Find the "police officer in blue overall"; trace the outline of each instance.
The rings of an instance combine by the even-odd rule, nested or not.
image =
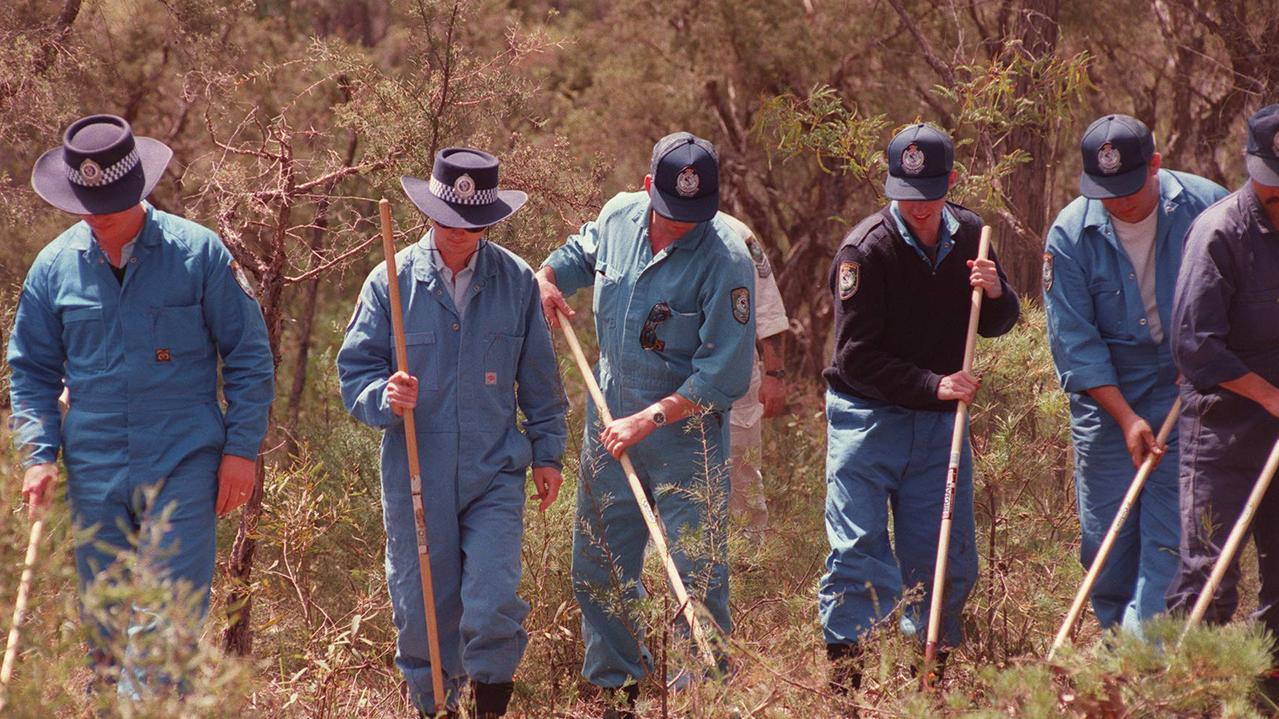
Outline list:
[[[755,332],[751,297],[755,268],[745,245],[728,226],[715,219],[719,201],[719,163],[712,144],[683,131],[661,139],[654,148],[644,192],[623,192],[607,202],[599,215],[548,257],[538,274],[546,312],[553,322],[556,310],[573,316],[563,297],[592,285],[600,358],[596,372],[614,421],[601,428],[593,406],[588,412],[578,489],[572,572],[575,592],[583,614],[583,635],[586,646],[583,676],[598,687],[622,690],[633,707],[638,681],[652,669],[651,655],[642,645],[643,633],[631,608],[643,592],[639,581],[648,534],[617,458],[626,450],[668,531],[675,562],[692,595],[703,602],[721,631],[730,631],[726,550],[730,406],[748,390],[752,369]],[[681,551],[683,536],[702,531],[701,557]]]
[[[92,530],[90,537],[78,534],[74,557],[82,591],[126,549],[148,524],[168,512],[156,545],[138,548],[162,575],[199,593],[206,605],[214,567],[216,519],[245,503],[254,489],[256,463],[273,395],[273,362],[261,310],[243,273],[219,238],[206,228],[143,203],[163,175],[173,152],[157,140],[134,136],[127,121],[107,114],[78,119],[66,131],[62,146],[45,153],[33,167],[32,186],[52,206],[83,218],[40,251],[24,283],[8,348],[15,438],[24,454],[24,495],[34,511],[52,500],[60,448],[68,477],[67,494],[75,527]],[[101,679],[113,680],[112,659],[102,647],[122,640],[99,625],[93,653]],[[62,419],[58,404],[65,385],[70,407]],[[218,402],[219,359],[225,409]]]
[[[396,254],[396,268],[403,304],[409,372],[396,372],[385,262],[367,277],[337,358],[343,401],[356,420],[384,430],[381,451],[382,502],[387,539],[386,558],[387,579],[398,636],[396,660],[419,710],[446,705],[454,717],[459,689],[468,679],[474,682],[474,716],[488,719],[504,715],[513,689],[512,679],[528,643],[524,620],[530,607],[516,593],[520,581],[525,481],[529,465],[543,512],[556,498],[561,481],[561,458],[567,436],[566,401],[532,269],[514,253],[483,239],[486,229],[510,216],[528,200],[524,192],[499,189],[499,162],[493,155],[470,148],[448,148],[438,152],[429,181],[405,176],[401,182],[408,198],[431,219],[432,227],[420,241]],[[412,500],[402,415],[420,405],[416,425],[434,592],[447,697],[433,696]],[[524,414],[522,433],[516,411]]]
[[[1180,422],[1181,541],[1179,566],[1168,592],[1169,610],[1188,611],[1199,595],[1279,433],[1279,104],[1262,108],[1249,119],[1245,159],[1250,181],[1201,214],[1189,231],[1171,313],[1172,353],[1184,378],[1181,389],[1184,408]],[[1279,637],[1279,524],[1279,491],[1273,484],[1261,503],[1252,530],[1257,552],[1261,585],[1256,618]],[[1238,604],[1239,563],[1237,554],[1204,618],[1215,624],[1229,622]],[[1272,701],[1279,699],[1279,679],[1271,675],[1264,686]]]
[[[1048,232],[1043,269],[1043,286],[1049,341],[1062,389],[1069,395],[1079,518],[1082,530],[1081,561],[1090,566],[1132,480],[1135,470],[1151,452],[1158,452],[1152,426],[1160,426],[1175,399],[1177,371],[1173,363],[1166,329],[1186,230],[1204,209],[1227,193],[1220,185],[1190,174],[1162,169],[1151,131],[1139,120],[1125,115],[1109,115],[1092,122],[1082,137],[1081,195],[1061,211]],[[1164,594],[1175,570],[1179,532],[1177,465],[1178,446],[1176,433],[1169,436],[1166,458],[1154,469],[1091,593],[1094,610],[1103,629],[1119,625],[1132,629],[1165,610]]]
[[[972,287],[981,287],[985,294],[978,330],[982,336],[997,337],[1015,326],[1020,303],[994,258],[976,261],[982,220],[972,212],[944,199],[955,178],[952,141],[943,131],[924,123],[901,130],[888,145],[887,207],[861,222],[845,238],[833,260],[830,277],[835,313],[835,344],[832,365],[824,371],[828,427],[826,525],[831,548],[818,597],[834,692],[845,692],[860,687],[859,641],[893,610],[904,588],[924,587],[923,601],[908,606],[902,629],[922,639],[926,634],[924,609],[929,604],[957,399],[971,403],[981,382],[962,367]],[[960,613],[977,575],[971,457],[965,442],[956,492],[944,598],[941,663],[961,639]],[[889,511],[893,513],[895,542],[889,542]]]

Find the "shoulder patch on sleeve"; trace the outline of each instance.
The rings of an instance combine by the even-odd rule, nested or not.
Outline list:
[[[859,263],[851,261],[845,261],[840,263],[838,281],[838,288],[839,296],[841,301],[851,299],[856,293],[860,284],[860,267]]]
[[[1050,291],[1053,283],[1053,255],[1046,251],[1043,255],[1042,277],[1043,291],[1046,292]]]
[[[256,292],[241,264],[232,258],[229,265],[231,272],[237,283],[250,299],[257,301],[257,297]]]
[[[740,324],[747,324],[751,316],[751,310],[750,293],[748,289],[744,287],[739,287],[731,290],[731,298],[733,318]]]
[[[769,261],[760,244],[753,235],[748,235],[746,239],[747,248],[756,267],[757,273],[760,278],[767,278],[771,273],[771,266]]]

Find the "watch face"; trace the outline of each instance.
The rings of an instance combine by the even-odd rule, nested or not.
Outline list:
[[[665,424],[666,420],[664,413],[660,411],[658,411],[653,414],[652,419],[654,423],[660,426]]]

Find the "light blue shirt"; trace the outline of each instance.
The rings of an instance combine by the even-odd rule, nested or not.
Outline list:
[[[599,364],[600,381],[614,416],[625,416],[640,410],[675,392],[705,408],[727,412],[735,400],[746,394],[750,383],[755,337],[754,305],[755,267],[746,247],[728,225],[717,219],[699,224],[667,248],[653,256],[649,236],[650,200],[645,192],[633,192],[616,195],[602,209],[598,219],[587,223],[544,262],[553,269],[558,287],[567,297],[583,287],[594,286],[593,308],[601,353]],[[660,306],[668,307],[671,315],[659,321],[651,321]]]
[[[461,319],[465,319],[472,282],[477,258],[479,254],[479,247],[469,258],[465,267],[455,275],[452,270],[448,268],[433,240],[433,231],[429,231],[422,241],[424,247],[427,251],[432,265],[439,273],[452,298],[454,305]],[[481,248],[487,240],[481,240]]]
[[[959,231],[960,225],[959,220],[950,212],[943,207],[939,232],[936,256],[935,261],[930,259],[927,252],[919,241],[915,238],[900,211],[898,201],[891,201],[890,206],[890,212],[895,221],[899,233],[924,261],[934,268],[941,263],[954,246],[953,236]]]
[[[1140,382],[1157,370],[1175,376],[1167,336],[1157,343],[1149,329],[1149,321],[1135,270],[1112,225],[1110,217],[1101,201],[1079,197],[1062,210],[1049,230],[1044,254],[1043,285],[1050,346],[1061,384],[1067,392],[1077,393],[1101,386]],[[1156,296],[1161,326],[1171,328],[1170,311],[1187,229],[1203,210],[1227,194],[1224,188],[1206,179],[1186,173],[1159,170],[1160,194],[1155,245],[1156,261]]]

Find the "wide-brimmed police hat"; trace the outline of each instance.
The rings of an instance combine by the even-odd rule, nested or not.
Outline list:
[[[482,229],[502,221],[518,210],[528,199],[525,192],[514,190],[500,190],[499,185],[499,160],[492,155],[474,148],[450,147],[441,150],[437,153],[429,180],[406,176],[401,178],[402,187],[409,199],[425,214],[435,222],[446,227],[465,229]]]
[[[164,143],[149,137],[135,137],[129,123],[121,117],[103,114],[88,116],[75,121],[66,129],[62,146],[47,151],[35,162],[30,181],[37,194],[53,206],[76,215],[100,215],[120,212],[138,204],[150,194],[163,175],[173,153]]]

